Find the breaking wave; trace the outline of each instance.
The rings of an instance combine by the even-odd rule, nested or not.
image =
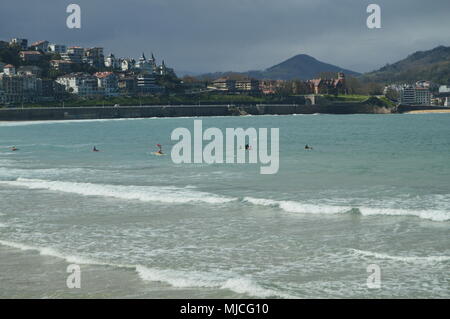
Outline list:
[[[243,201],[256,205],[277,207],[287,212],[293,213],[314,214],[337,214],[348,213],[359,214],[365,216],[377,215],[400,216],[413,216],[434,221],[450,221],[450,212],[443,210],[412,210],[406,209],[384,208],[365,207],[363,206],[357,207],[347,206],[321,205],[309,204],[296,201],[282,201],[248,197],[244,197]]]
[[[15,181],[0,181],[0,184],[5,184],[13,186],[24,187],[31,189],[44,189],[87,196],[98,196],[109,197],[128,200],[137,200],[145,202],[152,202],[175,203],[180,204],[194,202],[201,202],[211,204],[221,204],[236,200],[237,199],[194,190],[190,188],[167,187],[157,186],[133,186],[85,183],[56,181],[52,181],[36,179],[19,178]]]
[[[38,251],[40,255],[54,257],[62,259],[69,263],[95,265],[129,269],[135,271],[141,279],[145,281],[160,282],[167,284],[176,288],[206,288],[227,289],[236,293],[243,294],[254,297],[264,298],[275,297],[279,297],[288,299],[297,297],[280,292],[262,287],[256,283],[250,278],[231,273],[194,271],[150,268],[142,265],[132,265],[107,263],[83,257],[71,255],[66,255],[52,248],[31,246],[18,243],[0,240],[0,244],[6,246],[26,251],[31,250]]]
[[[31,189],[42,189],[86,196],[97,196],[108,197],[126,200],[138,200],[144,202],[158,202],[174,204],[196,203],[219,204],[224,204],[237,201],[258,206],[275,207],[289,213],[312,214],[358,214],[364,216],[386,215],[387,216],[410,216],[438,222],[450,221],[450,211],[442,209],[431,209],[427,210],[374,207],[365,206],[364,204],[355,206],[345,205],[319,204],[314,204],[288,200],[276,200],[261,198],[246,197],[242,198],[220,195],[197,190],[192,187],[152,186],[119,185],[58,181],[54,181],[39,179],[18,178],[12,181],[0,181],[1,184],[18,187],[25,187]]]
[[[380,259],[386,259],[404,262],[414,263],[418,263],[429,262],[429,263],[442,262],[450,261],[450,256],[427,256],[423,257],[419,256],[394,256],[386,254],[354,249],[350,249],[351,252],[357,255],[367,257],[372,257]]]

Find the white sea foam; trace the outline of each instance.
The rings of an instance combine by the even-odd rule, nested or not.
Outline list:
[[[242,200],[245,202],[251,203],[255,205],[268,206],[278,207],[283,210],[287,212],[295,213],[316,214],[332,214],[345,213],[351,211],[352,207],[343,206],[321,205],[316,205],[303,203],[295,201],[281,201],[248,197],[246,197]]]
[[[296,201],[281,201],[268,199],[245,197],[243,201],[256,205],[277,207],[287,212],[293,213],[314,214],[337,214],[353,212],[352,213],[358,212],[364,216],[378,215],[399,216],[413,216],[434,221],[446,221],[450,220],[450,212],[443,210],[418,210],[406,209],[382,208],[358,206],[352,207],[353,206],[329,205],[319,205],[304,203]]]
[[[8,225],[3,223],[0,223],[0,228],[4,228],[8,227]]]
[[[450,256],[394,256],[386,254],[354,249],[350,249],[351,252],[357,255],[368,257],[373,257],[379,259],[386,259],[404,262],[413,263],[425,263],[423,262],[430,263],[443,262],[450,261]]]
[[[219,273],[215,272],[184,271],[176,270],[162,270],[140,266],[136,266],[136,270],[142,279],[148,281],[158,281],[170,284],[171,286],[179,288],[188,288],[192,287],[201,288],[206,288],[227,289],[237,293],[244,294],[255,297],[266,298],[270,297],[295,298],[294,296],[262,287],[256,283],[250,278],[237,275]]]
[[[109,197],[128,200],[137,200],[147,202],[152,202],[175,203],[179,204],[193,202],[201,202],[211,204],[221,204],[236,200],[237,198],[226,197],[205,192],[197,191],[191,189],[172,187],[148,186],[119,185],[99,184],[70,182],[42,180],[38,179],[19,178],[15,181],[0,181],[0,184],[5,184],[13,186],[24,187],[31,189],[44,189],[87,196],[98,196]]]
[[[362,215],[366,216],[375,215],[379,215],[402,216],[415,216],[424,219],[435,221],[450,221],[450,212],[441,210],[412,210],[404,209],[382,208],[377,208],[361,207],[358,208]]]
[[[290,298],[295,298],[294,296],[273,290],[264,288],[254,282],[251,278],[229,273],[209,272],[191,271],[151,268],[140,265],[134,265],[107,263],[88,258],[72,255],[64,254],[53,248],[47,247],[36,247],[14,242],[0,240],[0,244],[6,246],[26,251],[31,250],[39,251],[40,255],[54,257],[62,259],[69,263],[106,266],[121,268],[125,268],[136,271],[140,278],[145,281],[162,282],[177,288],[206,288],[227,289],[241,294],[245,294],[249,296],[263,298],[273,297]]]
[[[53,248],[45,247],[30,246],[24,244],[7,241],[0,240],[0,244],[6,246],[26,251],[31,250],[38,251],[40,255],[54,257],[58,258],[63,259],[70,263],[82,264],[103,265],[105,264],[93,260],[82,257],[71,255],[66,255],[61,253]]]

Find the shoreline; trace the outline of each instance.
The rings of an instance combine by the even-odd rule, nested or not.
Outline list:
[[[450,113],[450,107],[448,110],[442,109],[424,110],[414,110],[405,112],[402,114],[439,114]]]
[[[340,115],[363,114],[405,114],[450,113],[450,108],[438,107],[405,106],[401,105],[396,108],[390,108],[383,105],[374,105],[363,102],[335,102],[328,104],[317,104],[309,105],[287,104],[233,105],[159,105],[137,106],[116,106],[94,107],[89,106],[73,107],[44,107],[22,108],[0,108],[0,122],[21,121],[43,121],[76,120],[127,119],[148,118],[171,118],[194,117],[234,116],[279,115],[294,115],[329,114]]]
[[[28,121],[51,120],[70,120],[103,119],[138,118],[185,117],[233,116],[258,115],[282,115],[305,114],[392,114],[393,110],[384,106],[380,106],[357,102],[355,103],[340,103],[307,105],[289,104],[239,105],[241,106],[229,105],[162,105],[140,106],[98,107],[92,107],[24,108],[6,108],[0,109],[0,121]]]

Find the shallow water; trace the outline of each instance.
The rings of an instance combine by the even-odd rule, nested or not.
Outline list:
[[[450,247],[449,242],[450,208],[450,114],[423,114],[417,115],[312,115],[203,118],[203,127],[276,127],[280,128],[280,169],[276,175],[260,175],[260,164],[174,164],[169,156],[152,156],[156,144],[161,142],[168,153],[171,148],[170,132],[177,127],[193,128],[193,119],[183,118],[47,122],[0,122],[0,297],[53,298],[67,297],[184,298],[258,297],[269,298],[408,298],[449,298]],[[70,290],[66,286],[66,268],[69,263],[81,264],[82,288]],[[381,267],[381,289],[369,289],[366,285],[370,263]],[[303,151],[304,144],[312,145],[315,151]],[[19,148],[18,153],[7,150],[12,144]],[[99,153],[91,152],[93,145],[100,149]]]

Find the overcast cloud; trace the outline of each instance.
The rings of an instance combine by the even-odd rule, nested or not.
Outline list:
[[[41,0],[37,1],[23,0],[0,0],[0,39],[7,40],[12,37],[24,37],[32,41],[44,39],[56,43],[85,46],[103,46],[106,54],[111,52],[120,57],[130,56],[137,57],[144,51],[149,55],[153,51],[158,59],[164,58],[167,64],[179,71],[206,72],[221,71],[242,71],[266,68],[297,54],[304,53],[323,61],[361,72],[369,71],[398,60],[418,50],[427,50],[439,45],[450,45],[450,0],[369,0],[141,0]],[[82,27],[79,31],[66,28],[66,6],[71,3],[78,3],[82,9]],[[382,9],[382,29],[371,30],[366,27],[366,9],[369,3],[378,3]]]

